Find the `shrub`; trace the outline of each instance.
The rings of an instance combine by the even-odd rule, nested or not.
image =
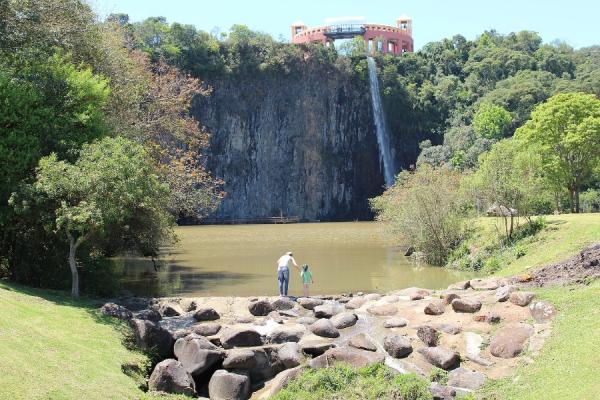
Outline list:
[[[446,385],[448,380],[448,372],[442,369],[437,367],[433,367],[430,372],[429,377],[430,381],[433,382],[437,382],[443,385]]]

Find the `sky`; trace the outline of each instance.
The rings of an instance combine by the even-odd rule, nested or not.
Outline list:
[[[128,13],[131,21],[139,21],[151,16],[165,16],[168,21],[190,24],[209,32],[216,28],[226,32],[233,24],[244,24],[252,29],[268,33],[277,39],[289,40],[291,23],[302,20],[308,26],[324,25],[326,17],[363,16],[368,22],[395,25],[396,18],[403,14],[413,17],[413,35],[416,50],[429,42],[440,40],[460,33],[468,39],[473,39],[485,30],[495,29],[502,34],[526,29],[538,32],[546,43],[561,39],[577,49],[600,43],[600,0],[507,0],[497,1],[467,0],[300,0],[129,0],[90,0],[93,7],[102,16],[117,12]]]

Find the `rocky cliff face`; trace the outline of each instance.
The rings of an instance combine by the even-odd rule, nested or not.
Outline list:
[[[219,218],[252,218],[274,216],[298,216],[304,219],[335,220],[367,219],[371,217],[367,199],[383,192],[383,182],[367,82],[359,79],[353,74],[331,66],[324,68],[307,67],[286,75],[259,75],[208,81],[214,90],[210,96],[195,98],[191,112],[212,134],[208,167],[216,176],[226,182],[224,189],[227,193],[214,217]]]

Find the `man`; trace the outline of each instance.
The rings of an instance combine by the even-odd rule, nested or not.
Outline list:
[[[293,265],[298,271],[300,268],[296,262],[291,251],[290,251],[280,257],[277,262],[278,279],[279,285],[279,290],[280,296],[287,296],[288,292],[289,276],[289,264],[291,261]]]

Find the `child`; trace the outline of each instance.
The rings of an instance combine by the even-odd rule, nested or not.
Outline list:
[[[301,277],[303,281],[303,291],[304,297],[308,297],[309,295],[309,284],[313,284],[314,282],[313,278],[312,277],[312,273],[308,270],[309,266],[306,264],[302,265]]]

